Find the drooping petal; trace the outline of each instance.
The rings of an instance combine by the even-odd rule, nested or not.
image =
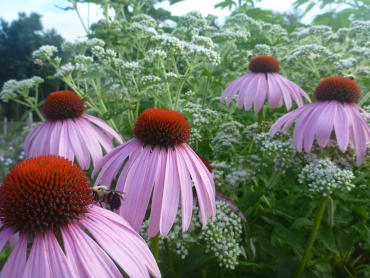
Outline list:
[[[175,152],[177,167],[176,171],[178,175],[180,183],[181,195],[181,199],[182,221],[182,231],[185,232],[189,227],[191,221],[192,215],[193,200],[192,185],[191,178],[184,162],[181,156],[179,148],[175,148]]]
[[[368,127],[367,122],[364,126],[364,123],[360,120],[363,120],[359,115],[358,109],[356,104],[349,104],[345,103],[344,105],[348,115],[350,115],[352,124],[352,129],[354,141],[353,143],[355,148],[357,159],[357,165],[360,165],[363,161],[365,157],[366,153],[367,136],[365,132],[364,127]]]
[[[282,98],[282,94],[279,86],[276,82],[274,76],[274,75],[268,73],[268,80],[267,78],[268,86],[268,96],[269,104],[270,108],[276,108],[279,104],[279,102]]]
[[[81,168],[81,169],[85,170],[89,168],[90,164],[90,156],[87,148],[86,145],[80,135],[78,131],[77,132],[78,126],[75,124],[73,119],[67,119],[65,121],[68,131],[69,136],[69,140],[71,144],[70,148],[73,148],[75,156]]]
[[[43,127],[44,127],[45,123],[46,122],[43,122],[30,132],[26,139],[25,138],[24,148],[26,157],[29,157],[30,148],[34,139],[34,138]]]
[[[320,116],[317,120],[316,131],[316,136],[319,146],[324,147],[328,144],[334,125],[334,119],[336,116],[337,106],[337,102],[335,101],[330,101],[328,102],[326,101],[322,103],[322,107],[319,109],[322,111]]]
[[[183,145],[189,158],[190,158],[198,173],[206,193],[207,193],[207,206],[208,216],[211,217],[214,222],[215,218],[216,211],[215,198],[215,186],[212,175],[196,153],[194,152],[188,144]]]
[[[10,237],[14,232],[15,231],[11,228],[7,227],[3,229],[0,233],[0,251],[2,250],[6,243],[9,239]]]
[[[260,74],[256,74],[254,73],[248,85],[248,87],[246,91],[246,95],[244,99],[244,106],[246,111],[250,110],[251,108],[251,106],[254,101],[255,97],[258,92],[257,93],[257,88],[259,80],[259,78],[258,77],[262,75]],[[263,76],[265,75],[263,74],[262,74]]]
[[[275,80],[278,85],[279,86],[282,93],[283,97],[287,110],[291,110],[290,109],[292,105],[291,95],[289,93],[289,89],[283,81],[282,76],[276,73],[274,73]]]
[[[105,122],[99,118],[86,114],[84,114],[81,116],[87,119],[103,130],[110,138],[115,138],[119,144],[123,143],[122,139],[121,138],[118,133]]]
[[[302,150],[303,141],[304,131],[305,126],[308,121],[309,117],[316,107],[317,106],[308,106],[308,105],[304,107],[306,108],[299,117],[294,129],[293,136],[293,142],[295,147],[298,152],[301,152]]]
[[[34,239],[31,251],[26,264],[22,278],[33,278],[37,272],[39,278],[48,278],[53,277],[52,275],[47,256],[47,252],[44,240],[42,234],[37,234]]]
[[[96,180],[95,184],[98,185],[101,180],[102,184],[110,186],[111,183],[114,177],[117,173],[119,169],[124,163],[128,156],[132,157],[131,156],[133,151],[141,147],[138,143],[136,139],[131,139],[123,144],[118,146],[110,152],[99,162],[98,166],[94,168],[92,175],[94,177],[99,170],[101,170]]]
[[[317,129],[317,126],[321,123],[317,122],[321,115],[324,111],[325,110],[321,109],[321,105],[314,106],[312,106],[313,111],[312,112],[308,117],[304,127],[303,128],[304,132],[303,136],[304,144],[304,148],[305,152],[310,152],[312,148],[313,143]]]
[[[109,228],[102,220],[98,221],[100,217],[95,217],[94,220],[85,218],[80,221],[88,230],[103,249],[103,250],[99,247],[94,249],[99,251],[100,254],[95,258],[102,257],[103,253],[106,259],[104,261],[112,263],[112,265],[108,268],[106,267],[98,272],[94,271],[96,273],[102,273],[99,275],[95,274],[95,277],[123,277],[118,273],[107,275],[109,271],[113,270],[114,265],[111,259],[107,255],[114,259],[127,274],[130,277],[150,277],[145,265],[141,262],[141,258],[136,253],[138,252],[137,248],[129,249],[121,243],[126,240],[124,230],[121,229],[111,232]],[[124,240],[118,240],[117,231],[119,231]],[[103,262],[96,262],[95,266],[99,265]],[[91,264],[88,260],[86,256],[86,261]],[[89,241],[94,242],[90,238]],[[82,231],[78,232],[82,234]]]
[[[156,174],[157,166],[157,159],[159,148],[154,148],[152,152],[151,146],[146,146],[143,150],[142,154],[135,160],[129,172],[128,173],[123,186],[123,190],[125,193],[125,200],[124,205],[121,206],[119,214],[125,218],[133,227],[137,231],[139,231],[145,215],[154,185],[154,178]]]
[[[61,133],[63,124],[62,121],[58,121],[54,122],[52,131],[50,137],[50,153],[55,155],[59,155],[59,147],[61,140]]]
[[[161,148],[159,153],[157,157],[158,157],[158,170],[157,174],[154,179],[155,184],[153,193],[149,223],[148,233],[149,237],[154,237],[159,232],[160,228],[160,216],[162,205],[163,194],[164,186],[163,186],[165,178],[165,174],[167,157],[167,153],[165,149]]]
[[[46,143],[47,145],[48,135],[50,134],[50,130],[52,126],[51,122],[46,121],[43,126],[35,136],[32,141],[30,145],[29,156],[28,158],[35,157],[42,155],[43,155],[43,150]]]
[[[344,151],[346,150],[349,142],[349,122],[347,114],[343,105],[344,104],[338,103],[337,106],[337,114],[335,118],[334,119],[334,128],[338,145],[341,150]]]
[[[226,101],[227,106],[229,105],[237,92],[238,92],[240,84],[241,84],[246,76],[247,75],[244,75],[229,83],[226,89],[223,93],[221,97],[220,101]]]
[[[160,272],[157,264],[146,243],[138,234],[129,224],[126,220],[116,214],[104,209],[94,205],[89,207],[89,211],[87,214],[94,222],[89,221],[89,223],[95,225],[99,227],[101,222],[109,231],[110,237],[121,242],[120,244],[123,244],[122,248],[130,250],[135,250],[139,260],[142,260],[143,264],[145,264],[151,274],[155,277],[161,277]],[[125,236],[121,236],[121,233],[115,232],[119,229],[123,229]],[[124,265],[119,260],[118,263]]]
[[[283,130],[284,131],[286,131],[290,126],[300,115],[305,110],[308,105],[305,106],[300,108],[299,108],[288,113],[279,118],[272,126],[270,129],[270,136],[273,137],[280,128],[284,125]]]
[[[26,262],[27,244],[27,237],[24,233],[18,241],[15,246],[5,264],[2,270],[0,277],[9,277],[18,278],[22,277],[24,270]]]
[[[240,110],[243,106],[244,102],[244,100],[246,96],[248,85],[252,78],[254,78],[254,76],[253,74],[249,74],[244,77],[242,82],[240,84],[240,88],[238,97],[237,102],[238,107]]]
[[[47,232],[42,240],[45,247],[47,257],[50,268],[51,273],[51,277],[79,277],[78,273],[74,271],[74,270],[70,262],[67,258],[59,244],[53,232]]]
[[[71,223],[67,226],[61,228],[66,255],[70,260],[78,277],[100,277],[104,278],[115,277],[123,277],[113,262],[100,246],[98,246],[78,225]],[[112,244],[111,249],[115,249],[118,247]]]
[[[266,77],[265,75],[259,75],[259,78],[257,88],[256,96],[254,100],[254,111],[257,112],[263,107],[266,97],[268,89]]]
[[[160,215],[160,233],[162,237],[167,235],[175,220],[178,208],[179,197],[180,189],[180,184],[179,177],[176,173],[177,169],[176,159],[175,154],[171,148],[168,148],[167,153],[167,157],[165,173],[164,181],[163,186],[163,194],[162,205]]]
[[[79,133],[79,137],[83,139],[83,141],[86,145],[86,147],[92,158],[94,167],[96,167],[98,163],[102,158],[103,157],[103,153],[100,145],[99,142],[95,136],[90,136],[90,131],[88,121],[87,121],[83,118],[77,118],[76,120],[75,118],[75,123],[78,127],[77,132]]]
[[[68,126],[66,121],[63,121],[63,122],[60,134],[59,149],[58,151],[59,155],[64,157],[68,159],[73,162],[75,156],[73,150],[71,146],[71,143],[69,139]]]

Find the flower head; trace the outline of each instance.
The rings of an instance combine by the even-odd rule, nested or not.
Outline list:
[[[46,121],[42,123],[31,132],[26,139],[24,147],[27,158],[43,155],[57,155],[62,156],[72,161],[76,159],[82,169],[88,169],[90,166],[90,156],[95,166],[102,159],[103,155],[101,145],[107,152],[113,149],[112,139],[114,138],[121,144],[122,140],[118,134],[102,120],[93,116],[84,113],[84,104],[82,100],[76,93],[67,90],[54,92],[47,97],[43,106],[43,111]]]
[[[279,106],[284,102],[288,110],[291,108],[292,102],[292,98],[300,108],[303,105],[302,96],[306,98],[310,103],[310,99],[304,91],[294,83],[279,74],[280,68],[279,62],[273,56],[257,56],[252,58],[249,65],[251,72],[238,78],[230,83],[222,94],[221,101],[225,101],[228,106],[236,94],[239,92],[237,100],[237,104],[240,109],[244,106],[246,111],[250,110],[253,103],[255,113],[258,112],[263,106],[266,99],[268,97],[269,106],[272,108]]]
[[[138,232],[143,221],[153,191],[151,210],[149,222],[149,236],[154,236],[159,232],[163,235],[167,235],[175,220],[181,194],[182,219],[183,231],[187,230],[191,222],[193,200],[192,191],[192,183],[194,183],[200,206],[200,215],[204,228],[209,216],[215,217],[215,192],[214,183],[211,175],[202,161],[186,143],[190,136],[190,128],[184,116],[175,111],[163,109],[147,109],[138,117],[133,130],[135,137],[109,152],[94,170],[93,175],[100,172],[96,180],[96,184],[110,185],[122,166],[124,165],[117,182],[116,190],[125,192],[125,205],[121,206],[119,213],[132,224]]]
[[[117,265],[121,268],[131,277],[148,277],[148,271],[155,277],[161,277],[154,259],[145,243],[124,219],[111,212],[91,204],[92,199],[91,190],[85,174],[76,166],[64,158],[55,156],[42,156],[23,161],[14,168],[6,177],[0,188],[0,251],[13,234],[18,233],[20,239],[16,242],[11,254],[1,272],[1,277],[38,277],[42,275],[46,277],[122,277]],[[27,257],[27,249],[31,245],[31,251]],[[88,258],[85,254],[95,254]]]
[[[359,112],[359,110],[364,111],[355,104],[359,100],[360,94],[358,86],[353,80],[341,77],[328,77],[319,83],[315,91],[316,102],[306,105],[291,112],[278,119],[271,128],[270,133],[273,137],[278,130],[286,131],[294,121],[298,119],[293,135],[293,142],[297,151],[301,152],[303,147],[306,152],[310,152],[315,138],[320,147],[325,147],[329,142],[333,132],[339,147],[342,151],[346,150],[350,141],[353,145],[357,156],[357,165],[361,164],[366,154],[366,145],[370,140],[370,127],[366,121]],[[364,113],[368,118],[370,114]]]

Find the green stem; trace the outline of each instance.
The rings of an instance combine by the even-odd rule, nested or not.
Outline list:
[[[87,35],[89,35],[89,31],[84,22],[80,14],[77,6],[77,2],[75,1],[73,1],[73,7],[76,12],[77,15],[83,27],[83,28]]]
[[[168,98],[170,109],[174,109],[173,106],[172,95],[171,97],[170,87],[168,82],[166,69],[164,65],[162,60],[160,60],[160,64],[163,72],[164,77],[166,81],[167,88],[167,92]]]
[[[264,107],[262,107],[258,113],[258,125],[260,126],[264,119]]]
[[[297,273],[296,278],[298,278],[302,277],[303,272],[310,258],[313,245],[316,239],[325,210],[327,202],[329,197],[328,196],[326,197],[322,197],[319,206],[316,216],[313,228],[312,228],[309,240],[305,250],[305,252],[299,268]]]
[[[151,238],[150,245],[150,249],[157,263],[159,262],[159,232],[155,237]]]

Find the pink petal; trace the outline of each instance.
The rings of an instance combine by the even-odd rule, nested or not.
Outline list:
[[[26,263],[27,241],[27,237],[24,233],[18,241],[12,251],[3,268],[0,276],[3,277],[11,277],[18,278],[22,277]]]
[[[45,278],[54,277],[51,273],[51,268],[50,268],[47,256],[47,252],[44,240],[42,234],[37,234],[34,239],[31,251],[26,264],[22,278],[33,278],[37,272],[38,278]]]
[[[284,125],[284,130],[286,131],[295,120],[297,119],[307,106],[305,106],[300,108],[299,108],[288,113],[279,118],[272,126],[270,130],[270,136],[273,137],[280,128]]]
[[[114,138],[116,139],[118,143],[122,144],[123,142],[119,134],[104,121],[99,118],[86,114],[84,114],[81,116],[87,119],[93,123],[105,132],[110,138]]]
[[[75,121],[71,119],[70,119],[65,120],[68,129],[69,139],[71,146],[69,147],[73,148],[76,158],[80,166],[83,170],[89,169],[90,163],[90,156],[88,150],[84,141],[77,130],[78,126],[73,122]]]
[[[93,217],[94,220],[86,218],[82,219],[80,222],[84,225],[106,253],[118,263],[122,269],[126,272],[129,277],[149,277],[149,274],[138,253],[137,247],[129,249],[124,242],[130,239],[126,236],[126,232],[122,229],[116,229],[112,231],[106,223],[100,217]],[[123,277],[117,273],[112,276],[112,274],[108,275],[107,269],[102,269],[93,276],[92,277]],[[101,249],[96,248],[100,253],[99,258],[104,254]],[[108,256],[105,255],[107,260],[113,263]],[[90,264],[89,257],[86,257],[86,261]],[[102,264],[97,262],[93,265],[97,265]],[[122,239],[120,241],[117,232]],[[110,267],[113,268],[114,264]]]
[[[193,200],[192,185],[191,178],[184,162],[181,157],[179,148],[175,148],[175,152],[177,167],[177,171],[180,183],[181,193],[181,199],[182,221],[182,231],[185,232],[189,227],[191,220],[192,214]]]
[[[366,153],[366,143],[367,145],[366,134],[364,128],[368,126],[367,123],[362,122],[361,120],[363,120],[359,115],[358,109],[356,104],[350,104],[344,103],[345,108],[348,115],[350,115],[352,123],[352,131],[354,140],[353,143],[355,148],[357,159],[357,165],[360,165],[363,161],[365,157]]]
[[[240,109],[243,107],[244,99],[246,96],[248,85],[250,81],[253,77],[253,75],[251,74],[247,74],[244,78],[239,87],[239,93],[237,101],[238,108]]]
[[[67,258],[59,244],[53,232],[47,232],[42,240],[45,246],[47,256],[49,265],[51,269],[51,277],[79,277],[77,273],[74,270],[70,262]]]
[[[43,126],[35,136],[30,146],[29,158],[44,155],[43,150],[44,147],[47,143],[49,131],[52,126],[52,124],[50,122],[46,121]]]
[[[290,110],[292,103],[291,96],[289,93],[289,89],[283,81],[282,76],[276,73],[274,73],[275,80],[278,85],[279,86],[282,93],[283,97],[287,110]]]
[[[148,233],[149,237],[154,237],[159,232],[160,228],[160,219],[162,204],[164,185],[166,166],[167,155],[167,151],[163,148],[161,148],[158,157],[157,155],[158,161],[158,170],[157,174],[154,179],[155,184],[153,193],[151,209],[149,221],[149,226]]]
[[[337,106],[337,102],[335,101],[331,101],[327,102],[328,101],[324,102],[321,108],[319,108],[323,111],[317,121],[316,132],[316,136],[319,146],[324,147],[328,144],[334,125],[334,119],[336,116]]]
[[[80,138],[83,138],[84,142],[86,145],[86,147],[92,158],[94,167],[96,167],[98,163],[102,158],[103,157],[103,153],[100,145],[99,142],[95,136],[90,136],[90,128],[89,130],[90,125],[85,119],[81,118],[76,118],[75,122],[78,127],[77,131],[78,131]]]
[[[71,222],[69,225],[62,228],[61,230],[63,238],[65,251],[68,258],[70,259],[71,263],[74,267],[74,271],[77,273],[76,277],[97,277],[101,278],[118,277],[122,277],[122,276],[114,263],[98,244],[84,232],[83,232],[79,226]],[[116,245],[112,245],[111,248],[115,249]]]
[[[58,150],[59,155],[64,157],[68,159],[73,162],[74,160],[74,156],[75,156],[69,139],[68,126],[68,125],[67,121],[63,121],[62,128],[61,127],[59,146],[59,152]]]
[[[125,162],[128,156],[132,157],[132,152],[141,147],[138,143],[136,139],[132,139],[117,147],[105,156],[94,170],[92,175],[95,176],[100,169],[101,165],[102,166],[101,170],[96,180],[95,184],[98,185],[101,180],[102,184],[110,186],[113,179],[116,174],[121,167]]]
[[[244,75],[231,82],[228,84],[226,89],[223,93],[221,97],[220,101],[226,101],[227,106],[230,104],[235,95],[239,89],[240,84],[241,84],[246,76]]]
[[[30,148],[34,139],[34,138],[43,127],[45,124],[45,122],[43,122],[30,132],[26,139],[25,138],[24,148],[26,157],[29,157]]]
[[[244,99],[244,106],[246,111],[250,110],[251,108],[251,106],[254,101],[255,97],[258,92],[257,93],[257,88],[259,81],[259,76],[264,76],[264,74],[257,73],[252,75],[253,78],[250,81],[248,85],[248,87],[246,91],[246,96]]]
[[[149,271],[154,277],[161,277],[157,264],[146,243],[123,218],[114,213],[96,206],[91,206],[89,210],[88,217],[91,218],[91,221],[84,219],[82,221],[84,225],[89,227],[94,226],[98,229],[103,231],[107,234],[100,239],[103,240],[108,237],[112,239],[118,243],[114,246],[120,246],[121,249],[132,250],[132,254],[137,258],[136,260],[141,262]],[[116,261],[123,267],[126,263],[121,258]],[[118,233],[117,234],[117,230],[122,232]]]
[[[304,127],[304,133],[303,137],[304,143],[304,148],[305,152],[310,152],[312,148],[313,143],[317,129],[317,127],[320,123],[319,124],[319,119],[321,115],[326,110],[322,109],[321,110],[321,105],[317,105],[316,107],[312,107],[313,110],[311,114],[309,115]]]
[[[334,126],[337,142],[339,147],[342,151],[346,151],[349,141],[349,123],[347,114],[343,105],[344,104],[338,104],[337,107],[337,113],[335,118],[334,119]]]
[[[212,175],[196,153],[194,152],[188,144],[183,144],[184,147],[188,156],[191,160],[200,177],[204,187],[207,194],[207,202],[208,216],[212,217],[213,221],[215,220],[216,209],[215,200],[215,195],[216,193],[215,186]]]
[[[62,128],[63,124],[62,121],[55,121],[53,124],[53,128],[50,137],[50,154],[59,155],[59,144],[60,146]]]
[[[164,186],[160,221],[160,232],[161,236],[166,236],[171,228],[176,218],[178,208],[180,185],[179,177],[176,172],[177,172],[176,156],[172,149],[168,147],[167,154],[167,158],[163,188]]]
[[[317,106],[311,106],[307,105],[306,104],[305,109],[299,117],[294,129],[293,136],[293,142],[295,147],[298,152],[301,152],[302,150],[303,141],[304,129],[308,120],[309,116],[316,107]]]
[[[267,79],[268,85],[268,94],[269,104],[270,108],[276,108],[279,104],[279,102],[282,98],[282,94],[279,86],[276,82],[274,76],[275,75],[268,74],[268,81]]]
[[[257,112],[263,107],[266,97],[268,88],[267,85],[266,75],[260,75],[259,78],[257,87],[256,92],[256,96],[254,102],[254,111]]]
[[[143,149],[142,154],[135,160],[129,172],[128,173],[124,183],[123,190],[125,193],[125,200],[124,205],[121,206],[119,214],[125,218],[133,227],[137,231],[139,231],[145,215],[153,188],[154,184],[154,177],[156,173],[157,159],[159,148],[154,148],[153,153],[150,145]]]
[[[0,233],[0,251],[2,250],[12,234],[14,233],[14,230],[11,228],[7,227],[3,229]]]

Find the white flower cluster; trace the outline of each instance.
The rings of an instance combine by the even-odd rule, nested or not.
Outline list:
[[[306,165],[302,170],[298,177],[298,182],[305,185],[308,187],[308,191],[312,193],[317,193],[323,196],[327,196],[331,194],[336,191],[350,191],[356,186],[352,182],[355,177],[352,171],[348,170],[343,170],[337,167],[331,160],[327,159],[323,159],[321,160],[316,160]]]
[[[60,67],[60,69],[53,75],[58,78],[62,78],[66,77],[70,74],[75,70],[75,66],[71,63],[70,62]]]
[[[55,53],[58,51],[56,47],[51,45],[43,45],[45,46],[41,46],[38,50],[33,51],[32,56],[34,59],[37,58],[43,60],[50,60],[54,53]]]
[[[136,15],[131,18],[131,22],[138,22],[144,25],[155,28],[157,25],[157,23],[155,19],[148,15],[144,14],[140,14]]]
[[[18,81],[14,80],[8,80],[8,81],[4,83],[2,90],[0,92],[0,99],[5,102],[14,99],[19,95],[23,97],[27,97],[29,93],[29,90],[32,89],[37,88],[40,84],[44,82],[45,81],[41,77],[35,76],[31,78]]]
[[[306,60],[308,58],[315,60],[315,59],[320,60],[320,59],[332,56],[332,52],[325,47],[320,45],[314,44],[306,44],[308,45],[303,45],[299,46],[289,53],[284,59],[285,60],[289,63],[294,63],[301,60],[302,61]]]
[[[157,76],[153,75],[146,75],[141,77],[141,81],[143,85],[147,85],[151,83],[161,82],[161,78]]]
[[[105,49],[103,47],[96,45],[91,48],[91,51],[93,55],[94,56],[101,60],[103,60],[105,57]]]
[[[207,21],[203,17],[201,13],[196,11],[193,11],[183,16],[179,19],[178,26],[179,28],[183,28],[188,31],[195,32],[193,33],[198,33],[207,25]]]
[[[96,46],[103,47],[105,46],[105,42],[102,40],[97,38],[93,38],[85,41],[79,42],[82,44],[86,45],[88,47],[92,48]]]
[[[143,36],[147,37],[150,36],[157,35],[157,33],[156,29],[152,27],[142,23],[138,22],[131,22],[127,27],[127,31],[131,32],[135,34],[135,36]]]
[[[75,58],[76,63],[78,63],[88,65],[92,63],[93,63],[93,58],[89,56],[82,55],[79,55],[75,56]]]
[[[214,143],[214,147],[216,151],[220,151],[224,150],[225,147],[230,147],[233,145],[238,145],[242,143],[242,137],[240,133],[240,129],[244,126],[242,124],[236,121],[231,121],[231,122],[220,125],[219,130],[219,131],[214,138],[212,142]]]
[[[211,64],[216,65],[220,64],[221,60],[221,58],[219,54],[215,51],[200,45],[198,45],[191,43],[186,43],[185,46],[185,56],[196,56],[198,57],[207,59]]]
[[[241,253],[241,249],[240,246],[242,230],[241,220],[238,215],[233,212],[225,202],[220,201],[216,201],[216,219],[214,222],[208,223],[205,230],[202,230],[200,237],[205,243],[205,249],[207,253],[210,253],[215,256],[221,268],[234,269],[237,264],[238,266],[238,258]]]
[[[228,168],[230,172],[230,173],[226,175],[225,182],[233,186],[237,186],[242,185],[249,181],[254,177],[255,177],[255,172],[248,167],[248,168],[241,166],[241,165],[235,168],[236,167],[230,167],[230,164]]]
[[[200,45],[210,49],[214,49],[215,47],[215,45],[210,37],[195,35],[192,38],[192,43],[197,44],[195,45]]]
[[[141,66],[138,62],[127,62],[123,61],[122,65],[122,69],[126,71],[133,72],[140,72],[142,67]]]
[[[269,138],[263,141],[260,150],[268,157],[272,158],[274,163],[274,170],[284,172],[285,174],[285,170],[294,166],[297,164],[296,157],[296,153],[291,142],[285,141],[273,140]]]
[[[273,55],[272,48],[271,46],[264,44],[256,44],[253,50],[252,51],[252,55],[255,56],[267,55],[271,56]]]
[[[167,54],[164,50],[160,49],[151,49],[147,52],[148,58],[149,56],[150,61],[163,60],[165,60],[167,56]]]
[[[213,40],[219,43],[233,40],[242,41],[246,41],[250,35],[250,33],[244,30],[225,29],[221,31],[213,34],[212,37]]]
[[[337,70],[347,70],[352,68],[356,65],[357,61],[355,58],[351,57],[343,59],[342,59],[334,63],[335,66]]]

